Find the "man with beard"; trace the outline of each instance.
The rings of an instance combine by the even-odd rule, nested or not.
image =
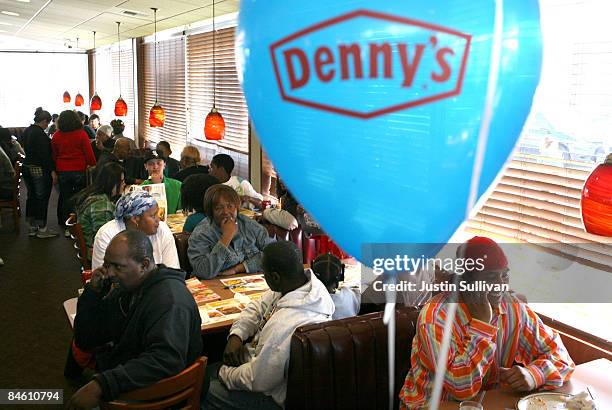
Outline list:
[[[77,391],[69,401],[67,409],[94,408],[102,401],[114,400],[122,393],[153,384],[160,380],[177,374],[193,363],[202,353],[201,321],[197,305],[185,285],[183,272],[155,264],[151,242],[143,232],[136,230],[126,230],[116,235],[106,249],[103,266],[93,271],[91,278],[78,302],[74,331],[74,342],[79,349],[88,350],[96,349],[95,359],[97,373],[90,382]]]

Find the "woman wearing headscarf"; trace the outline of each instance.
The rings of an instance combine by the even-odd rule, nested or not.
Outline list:
[[[52,185],[57,183],[57,176],[55,172],[55,165],[52,157],[51,142],[45,131],[52,119],[51,114],[39,107],[35,112],[33,124],[24,130],[22,138],[25,155],[23,175],[27,186],[26,217],[29,224],[29,235],[41,238],[48,238],[57,236],[57,232],[47,228],[47,214]]]
[[[94,240],[92,260],[92,270],[103,265],[106,248],[114,236],[123,230],[137,229],[147,234],[152,244],[155,262],[157,264],[163,264],[170,268],[180,269],[178,255],[173,235],[166,223],[159,220],[157,201],[146,191],[132,191],[122,196],[117,202],[115,210],[115,219],[108,222],[99,229]]]

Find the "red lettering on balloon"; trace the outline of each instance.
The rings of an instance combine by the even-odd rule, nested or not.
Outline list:
[[[439,82],[443,82],[447,81],[450,77],[452,73],[450,64],[448,62],[444,57],[449,54],[454,57],[455,53],[451,48],[446,47],[441,49],[436,52],[436,60],[440,67],[442,71],[440,74],[432,73],[431,77],[433,81]]]
[[[392,51],[390,43],[384,43],[380,45],[373,43],[369,44],[370,60],[370,67],[369,78],[378,78],[378,55],[382,54],[383,58],[384,78],[392,78]]]
[[[340,55],[341,73],[341,79],[345,80],[349,79],[349,64],[348,60],[350,55],[352,55],[353,65],[355,76],[355,78],[363,78],[363,74],[361,58],[361,47],[357,44],[353,44],[349,45],[340,45],[339,48]]]
[[[334,63],[334,57],[331,50],[327,47],[319,47],[315,53],[315,69],[317,76],[320,80],[324,82],[328,82],[332,80],[335,74],[335,69],[331,68],[324,74],[323,67]]]
[[[307,84],[310,75],[309,71],[308,60],[306,55],[301,49],[295,48],[284,50],[283,54],[285,58],[285,63],[286,65],[291,87],[291,89],[294,89],[302,87]],[[302,76],[298,80],[293,64],[293,57],[297,57],[298,60],[301,67],[301,72]]]
[[[416,44],[416,50],[411,60],[408,51],[408,46],[400,42],[397,46],[399,50],[400,58],[404,76],[404,80],[402,84],[403,87],[410,87],[412,84],[420,63],[423,53],[425,49],[425,45],[421,44]]]

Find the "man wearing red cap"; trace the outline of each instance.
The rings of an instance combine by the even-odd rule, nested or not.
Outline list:
[[[473,237],[458,249],[458,256],[472,262],[474,268],[459,277],[458,293],[452,292],[440,293],[429,301],[422,309],[418,319],[417,332],[412,344],[411,366],[400,394],[401,408],[409,409],[428,408],[434,382],[436,366],[444,332],[444,323],[450,303],[460,298],[452,328],[452,332],[443,383],[442,401],[455,400],[462,401],[474,398],[481,390],[504,386],[517,391],[530,391],[537,388],[552,389],[560,387],[572,374],[574,366],[558,334],[544,324],[535,313],[508,292],[498,291],[501,286],[495,286],[493,291],[469,291],[477,282],[500,285],[508,283],[508,262],[502,249],[491,238]]]

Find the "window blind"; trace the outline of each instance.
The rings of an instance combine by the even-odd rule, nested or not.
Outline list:
[[[213,39],[212,32],[190,35],[187,39],[187,60],[188,74],[187,83],[190,126],[188,131],[189,139],[204,140],[203,130],[205,117],[210,111],[213,105],[213,90],[216,90],[216,107],[223,116],[226,126],[225,139],[214,143],[219,146],[237,152],[248,153],[248,112],[243,92],[238,79],[234,58],[235,28],[232,27],[216,31],[215,44],[216,84],[213,85]]]
[[[155,70],[155,55],[154,42],[143,44],[143,68],[141,76],[143,99],[140,108],[140,121],[142,133],[149,143],[156,143],[162,140],[169,141],[174,153],[180,153],[187,141],[185,76],[185,37],[180,37],[157,42],[157,71],[158,103],[164,108],[166,116],[164,127],[158,128],[149,127],[149,112],[155,101],[156,93]]]
[[[135,97],[133,76],[134,74],[134,68],[132,40],[126,40],[121,42],[121,95],[128,106],[128,114],[124,117],[116,117],[114,113],[114,105],[120,94],[119,83],[119,48],[117,43],[109,46],[96,49],[94,56],[95,60],[95,88],[103,102],[102,107],[97,113],[101,118],[101,124],[110,124],[111,120],[118,118],[122,120],[125,125],[124,136],[134,138],[135,123],[137,116],[135,112],[135,106],[134,101]]]

